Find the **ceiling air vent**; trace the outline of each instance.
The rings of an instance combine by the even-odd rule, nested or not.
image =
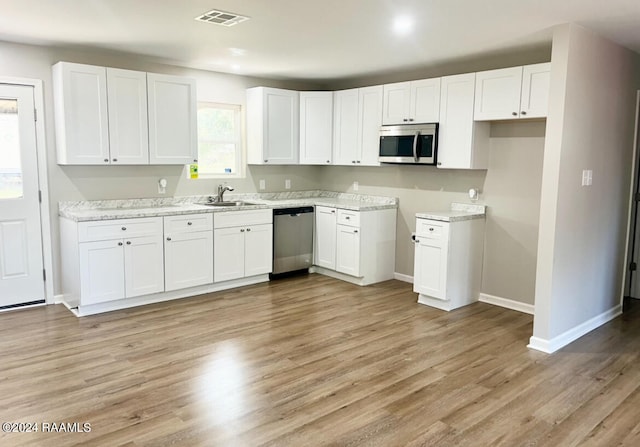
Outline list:
[[[243,16],[237,14],[225,12],[217,10],[211,10],[195,18],[195,20],[230,27],[249,19],[249,17]]]

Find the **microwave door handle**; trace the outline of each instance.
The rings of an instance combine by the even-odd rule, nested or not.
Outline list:
[[[413,145],[413,151],[414,161],[417,163],[419,161],[418,148],[418,143],[420,135],[420,131],[416,131],[414,138]]]

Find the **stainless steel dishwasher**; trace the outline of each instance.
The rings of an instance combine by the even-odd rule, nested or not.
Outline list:
[[[274,239],[273,252],[273,276],[296,271],[307,270],[313,264],[313,242],[314,206],[274,209],[274,228],[273,235]]]

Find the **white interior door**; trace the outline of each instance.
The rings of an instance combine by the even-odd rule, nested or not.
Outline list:
[[[36,144],[34,93],[34,87],[0,84],[0,308],[28,303],[44,302],[45,296],[44,286],[42,245],[40,215]]]

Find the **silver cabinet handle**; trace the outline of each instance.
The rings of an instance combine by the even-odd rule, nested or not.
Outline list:
[[[330,160],[327,160],[326,163],[330,163]]]
[[[118,242],[118,246],[122,246],[124,244],[122,242]]]
[[[127,228],[123,226],[121,229],[122,231],[126,231],[127,229]]]
[[[404,117],[403,122],[408,122],[408,120],[409,119],[405,118]]]
[[[127,245],[131,245],[131,241],[127,241],[126,243]]]
[[[350,217],[349,216],[345,216],[346,221],[347,220],[350,220]]]
[[[409,122],[413,122],[415,120],[413,118],[409,118]]]
[[[522,115],[526,115],[527,114],[526,111],[522,111],[521,114]]]
[[[433,232],[434,230],[434,228],[432,227],[428,229],[430,230],[429,231]]]
[[[331,213],[335,213],[336,211],[335,210],[331,210]]]
[[[166,239],[167,241],[171,241],[172,240],[171,237],[167,237]]]
[[[358,233],[358,230],[354,230],[354,233]]]
[[[187,222],[187,225],[190,226],[192,225],[192,222]]]
[[[240,229],[240,232],[245,232],[245,229]]]
[[[247,228],[246,231],[249,232],[252,230],[249,228]]]
[[[115,158],[111,161],[116,162],[119,160],[116,158]]]
[[[109,159],[104,159],[104,162],[107,163],[109,162]]]
[[[512,112],[513,117],[514,116],[517,116],[519,114],[516,112]]]

